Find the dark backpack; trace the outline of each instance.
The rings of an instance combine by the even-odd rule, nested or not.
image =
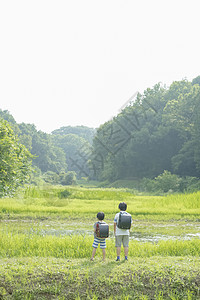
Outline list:
[[[123,229],[130,229],[131,227],[131,222],[132,220],[131,215],[124,213],[120,212],[119,215],[119,217],[117,227]]]
[[[100,222],[97,222],[96,227],[96,233],[97,237],[102,238],[108,238],[109,234],[109,225],[107,223],[103,222],[104,223]]]

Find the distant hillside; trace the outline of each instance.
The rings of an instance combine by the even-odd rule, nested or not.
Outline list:
[[[62,128],[52,131],[53,136],[54,135],[63,135],[74,134],[78,135],[78,136],[83,138],[89,142],[91,145],[93,140],[93,139],[96,132],[96,129],[87,127],[85,126],[76,126],[74,127],[70,126],[66,126],[64,127],[60,127]]]

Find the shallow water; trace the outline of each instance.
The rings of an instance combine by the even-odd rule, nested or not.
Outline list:
[[[193,234],[189,234],[177,236],[176,234],[176,236],[160,234],[156,234],[152,235],[148,234],[144,234],[133,232],[130,237],[132,240],[136,240],[142,242],[149,242],[156,243],[163,240],[190,240],[196,238],[200,238],[200,233]]]
[[[200,233],[194,233],[176,236],[161,234],[148,234],[137,232],[131,232],[130,237],[130,239],[135,240],[141,242],[149,242],[156,243],[162,240],[176,240],[174,239],[183,240],[190,240],[196,238],[200,239]],[[89,230],[56,230],[50,229],[52,230],[41,230],[39,234],[43,235],[53,235],[57,236],[74,235],[93,235],[93,233]],[[111,231],[110,236],[111,237],[115,236],[114,235]]]
[[[49,220],[38,221],[34,220],[4,220],[0,222],[0,230],[8,232],[19,233],[23,233],[31,235],[43,235],[41,236],[50,235],[54,236],[85,235],[93,235],[93,223],[86,220],[81,220],[80,222],[77,220],[70,221],[62,220],[55,221]],[[185,223],[187,222],[169,222],[171,223],[163,222],[158,223],[152,222],[147,222],[137,221],[131,229],[130,238],[137,241],[142,242],[149,242],[156,243],[163,240],[183,240],[200,239],[200,222]],[[113,238],[113,223],[109,223],[110,229],[110,237]]]

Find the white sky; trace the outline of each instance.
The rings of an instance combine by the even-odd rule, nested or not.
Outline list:
[[[118,113],[123,104],[137,91],[141,92],[159,82],[168,85],[174,81],[185,78],[191,80],[200,74],[200,1],[158,0],[100,0],[53,0],[0,0],[0,109],[9,111],[18,123],[22,122],[35,124],[37,129],[48,133],[63,126],[85,125],[91,127],[97,127]]]

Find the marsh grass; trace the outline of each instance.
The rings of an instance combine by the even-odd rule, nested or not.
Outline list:
[[[161,196],[145,196],[135,195],[128,190],[122,189],[89,189],[77,187],[68,187],[67,189],[62,187],[47,187],[49,186],[41,188],[29,187],[22,193],[20,197],[13,199],[0,199],[0,206],[1,218],[6,217],[6,215],[13,216],[19,215],[24,216],[28,215],[32,217],[40,217],[44,216],[49,217],[59,216],[64,218],[68,216],[72,217],[77,216],[84,217],[94,215],[98,211],[104,211],[108,218],[111,218],[118,210],[118,206],[119,202],[124,201],[127,203],[129,212],[137,219],[158,220],[167,220],[174,219],[179,220],[183,219],[192,220],[199,220],[200,212],[200,192],[188,194]],[[60,195],[65,191],[66,191],[66,198],[60,197]]]
[[[91,247],[93,240],[93,236],[83,235],[72,235],[65,236],[41,235],[41,233],[36,231],[30,231],[26,234],[10,231],[9,228],[0,232],[0,257],[19,257],[28,256],[70,258],[90,258],[91,254]],[[131,257],[149,257],[158,255],[163,256],[200,256],[200,239],[192,239],[194,240],[185,241],[175,240],[161,241],[157,243],[141,243],[137,241],[131,240],[129,247],[129,253]],[[108,258],[114,259],[116,254],[115,251],[114,238],[109,238],[107,241],[107,245],[106,254]],[[96,254],[101,256],[100,251]]]

